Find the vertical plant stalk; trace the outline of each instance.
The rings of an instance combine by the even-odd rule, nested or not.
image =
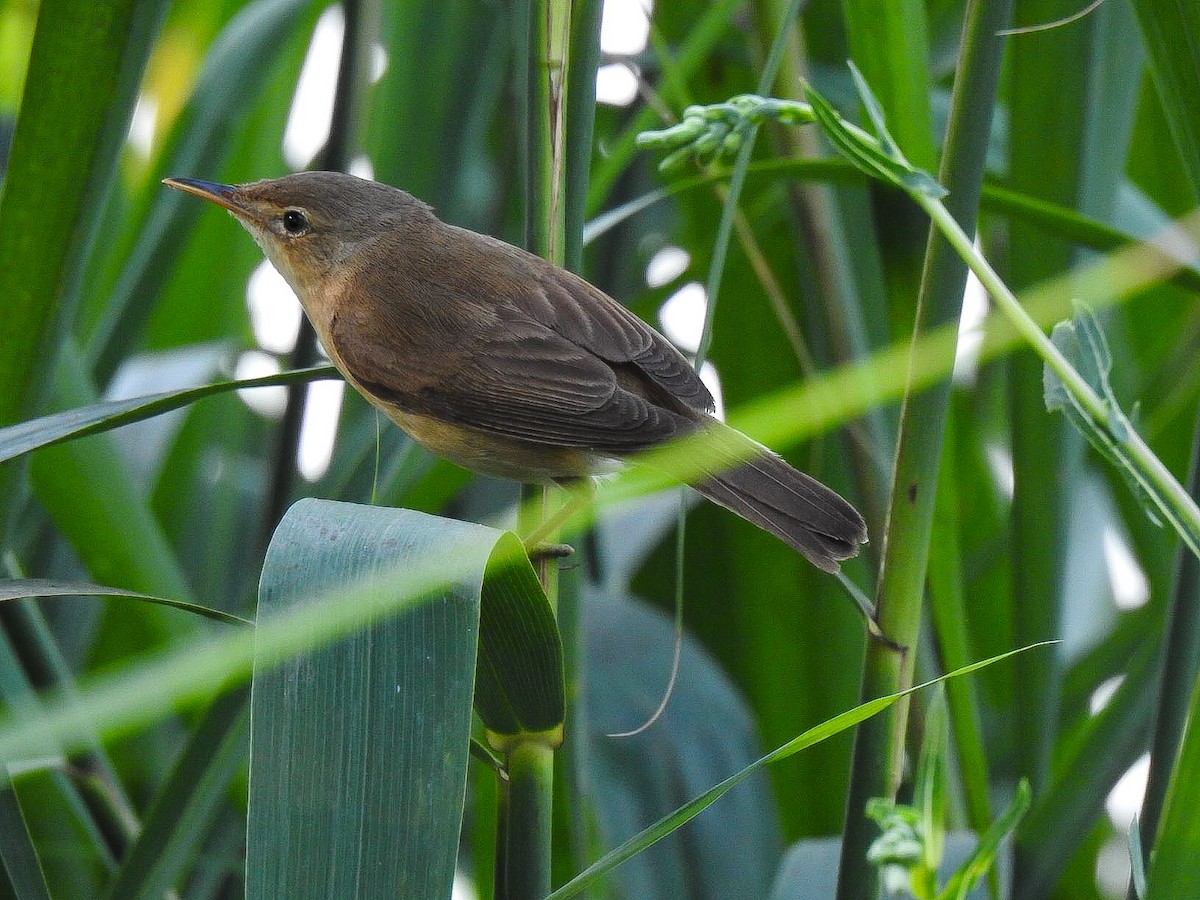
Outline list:
[[[507,820],[500,830],[506,841],[497,856],[498,867],[502,867],[505,874],[505,883],[496,885],[495,896],[504,900],[539,900],[551,891],[552,796],[553,789],[554,749],[542,743],[531,740],[515,744],[507,755],[508,782],[502,785],[507,800],[500,805],[507,811]]]
[[[970,660],[970,643],[967,620],[957,498],[956,442],[953,427],[946,429],[934,515],[939,551],[930,558],[928,578],[931,611],[942,666],[949,671]],[[978,834],[984,834],[993,821],[990,806],[988,769],[977,695],[971,680],[954,680],[945,687],[959,764],[969,827]],[[993,896],[999,896],[997,876],[992,869]]]
[[[1183,736],[1163,805],[1161,825],[1152,855],[1147,853],[1150,868],[1147,900],[1172,900],[1176,898],[1195,897],[1200,890],[1200,870],[1196,865],[1199,830],[1195,810],[1200,802],[1200,680],[1192,687],[1187,719],[1189,723]]]
[[[564,680],[566,703],[565,737],[555,772],[555,831],[552,841],[552,882],[563,882],[585,867],[590,860],[595,817],[590,804],[588,748],[590,718],[585,701],[585,647],[581,570],[577,567],[572,573],[564,573],[557,586],[558,625],[563,648]],[[600,40],[603,0],[574,0],[571,13],[566,82],[564,140],[563,267],[582,275],[583,232],[591,168],[596,102],[596,75],[601,59]],[[583,554],[583,540],[577,548]]]
[[[1182,544],[1177,551],[1175,579],[1167,621],[1164,657],[1161,668],[1156,719],[1153,734],[1149,779],[1138,825],[1144,849],[1153,847],[1172,769],[1186,725],[1189,700],[1189,686],[1195,683],[1200,664],[1200,557]],[[1200,503],[1200,418],[1194,436],[1188,485],[1191,496]]]
[[[575,13],[571,0],[529,0],[521,5],[525,20],[523,77],[526,89],[524,93],[525,248],[558,265],[566,263],[566,198],[568,74],[571,70],[572,23]],[[518,741],[505,749],[509,780],[500,784],[501,800],[497,807],[505,819],[499,824],[494,891],[497,900],[535,900],[550,893],[552,882],[552,821],[554,774],[554,749],[538,739]],[[526,484],[521,487],[518,529],[527,534],[550,514],[556,499],[551,487]],[[537,562],[538,577],[552,608],[558,616],[557,561],[544,557]],[[586,166],[587,155],[574,163]],[[570,614],[568,621],[577,622],[579,617]]]
[[[950,378],[919,394],[905,392],[876,606],[878,622],[885,636],[910,650],[899,653],[879,641],[868,642],[862,696],[867,699],[891,693],[911,683],[932,526],[938,472],[949,398]],[[998,83],[1003,44],[997,33],[1008,23],[1008,0],[973,0],[968,9],[940,180],[951,191],[948,199],[953,217],[973,227],[977,214],[987,141]],[[898,784],[907,705],[900,705],[863,724],[856,733],[837,896],[846,900],[877,895],[879,874],[866,861],[867,850],[877,831],[865,814],[866,801],[875,796],[894,796]],[[958,321],[967,272],[966,264],[947,240],[934,231],[929,238],[914,331],[914,341],[930,329]],[[944,371],[951,371],[954,345],[947,342]]]

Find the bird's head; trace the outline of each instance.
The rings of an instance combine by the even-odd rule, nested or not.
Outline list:
[[[304,172],[280,178],[238,185],[226,185],[188,178],[166,178],[163,183],[226,208],[252,235],[265,254],[303,300],[322,289],[326,279],[357,270],[362,251],[383,234],[433,218],[429,207],[409,194],[386,185],[345,174],[329,172]]]

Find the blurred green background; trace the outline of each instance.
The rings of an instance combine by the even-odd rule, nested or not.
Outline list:
[[[445,220],[520,243],[524,239],[523,7],[498,0],[323,3],[308,0],[3,0],[0,4],[0,426],[90,403],[281,371],[314,361],[295,300],[228,216],[160,186],[167,174],[238,183],[324,165],[379,179],[423,197]],[[1125,897],[1129,868],[1126,834],[1140,805],[1154,740],[1160,803],[1196,670],[1195,577],[1116,471],[1043,404],[1040,361],[1027,351],[980,364],[974,356],[988,302],[974,283],[966,292],[929,553],[929,595],[946,614],[926,615],[915,657],[920,677],[1043,638],[1063,643],[980,673],[958,699],[949,785],[951,827],[970,830],[1029,776],[1035,799],[1007,863],[1014,897]],[[567,818],[586,836],[554,859],[557,879],[770,749],[859,702],[864,624],[838,584],[770,537],[709,503],[690,505],[682,576],[687,634],[679,687],[662,722],[633,740],[604,737],[644,720],[666,685],[674,588],[676,492],[605,510],[564,579],[582,598],[582,691],[569,738],[579,753]],[[299,496],[378,503],[510,527],[517,487],[472,476],[418,449],[337,381],[224,393],[139,424],[38,451],[0,468],[4,576],[93,582],[241,614],[252,611],[266,544],[283,511]],[[994,105],[976,111],[989,130],[978,241],[1016,291],[1092,263],[1117,243],[1152,236],[1197,205],[1196,13],[1147,0],[1110,0],[1074,22],[1008,37]],[[910,202],[840,166],[805,161],[832,155],[814,131],[768,127],[759,136],[722,282],[707,375],[730,412],[911,336],[929,223]],[[52,898],[241,896],[247,795],[245,719],[215,716],[196,703],[151,726],[101,739],[83,754],[33,762],[2,800],[0,896],[41,897],[19,874],[41,870]],[[770,0],[659,3],[606,0],[586,204],[588,221],[673,183],[632,140],[698,104],[754,90],[787,4]],[[845,817],[853,737],[844,733],[780,764],[611,877],[600,897],[825,897]],[[798,99],[804,77],[852,118],[859,112],[844,60],[853,57],[881,99],[895,135],[915,164],[938,170],[968,5],[960,0],[811,0],[790,32],[774,94]],[[0,704],[18,716],[54,692],[226,627],[160,606],[113,600],[57,599],[0,603]],[[586,244],[581,272],[693,353],[699,341],[711,255],[724,201],[723,175],[642,205]],[[1181,482],[1187,478],[1200,393],[1200,325],[1195,282],[1158,282],[1100,317],[1114,359],[1113,390],[1153,449]],[[866,514],[873,543],[845,572],[872,595],[885,529],[900,404],[884,401],[813,440],[777,450],[851,499]],[[477,765],[468,782],[458,896],[491,896],[486,822],[494,802],[491,770]],[[156,880],[126,870],[142,821],[163,803],[190,811],[180,822],[157,818]],[[1078,3],[1017,2],[1011,24],[1028,27],[1071,15]],[[910,746],[921,741],[922,699],[910,718]]]

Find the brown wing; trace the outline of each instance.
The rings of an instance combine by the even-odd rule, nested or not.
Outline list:
[[[552,446],[584,448],[617,455],[647,448],[693,428],[697,412],[711,409],[713,399],[684,357],[664,338],[623,307],[576,276],[501,241],[438,223],[435,240],[426,240],[421,249],[397,242],[385,274],[379,268],[362,274],[357,287],[372,294],[405,298],[384,308],[347,301],[331,327],[331,339],[349,372],[367,390],[409,412],[431,415],[453,423]]]
[[[335,339],[346,368],[368,392],[409,412],[431,415],[452,423],[551,446],[584,448],[619,455],[650,447],[690,429],[692,423],[679,413],[655,404],[621,386],[613,366],[536,322],[519,319],[495,322],[488,329],[465,336],[456,346],[441,349],[422,367],[420,379],[394,365],[380,366],[379,360],[395,360],[386,349],[358,333],[358,340],[338,339],[338,323],[334,324]]]
[[[687,359],[660,334],[627,309],[582,279],[567,271],[536,258],[532,265],[538,276],[535,289],[529,291],[521,307],[529,316],[575,344],[612,363],[628,363],[674,400],[697,411],[710,412],[714,409],[713,397]]]

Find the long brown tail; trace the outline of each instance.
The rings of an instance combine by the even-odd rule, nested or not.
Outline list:
[[[828,572],[838,572],[840,561],[857,555],[860,544],[866,543],[868,538],[864,520],[854,507],[835,492],[811,477],[793,468],[783,459],[763,448],[761,454],[746,462],[693,483],[694,487],[706,497],[779,538],[802,554],[816,566]],[[722,428],[728,438],[731,429]]]

